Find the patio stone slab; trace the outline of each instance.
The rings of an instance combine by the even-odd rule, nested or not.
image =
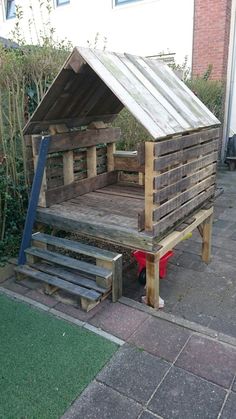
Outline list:
[[[165,374],[170,367],[170,364],[147,353],[136,348],[127,345],[118,351],[107,365],[97,377],[97,380],[101,381],[116,390],[128,397],[130,397],[138,402],[144,403],[148,401]]]
[[[111,333],[119,337],[124,340],[128,339],[128,337],[150,316],[143,312],[134,309],[119,303],[112,303],[107,309],[99,313],[93,318],[91,319],[90,323],[97,327],[99,327],[106,331]]]
[[[173,362],[178,354],[185,344],[187,340],[191,334],[191,332],[178,326],[157,318],[150,318],[144,322],[129,339],[129,343],[130,342],[152,354]]]
[[[88,321],[93,317],[97,315],[100,312],[108,307],[111,303],[111,301],[107,299],[100,303],[91,310],[88,312],[82,311],[81,307],[76,307],[69,304],[59,303],[57,305],[57,310],[58,310],[64,313],[82,321]]]
[[[157,390],[152,399],[148,405],[148,409],[167,419],[216,419],[221,408],[226,394],[225,390],[200,378],[180,369],[173,367],[167,375],[160,386]]]
[[[116,391],[98,382],[92,382],[63,416],[61,419],[93,419],[97,418],[106,419],[137,419],[138,416],[142,409],[142,406],[122,395]]]
[[[161,417],[159,416],[157,416],[152,413],[148,411],[144,411],[141,415],[139,419],[156,419]]]
[[[206,379],[224,387],[229,389],[236,372],[236,349],[224,344],[199,336],[192,336],[177,360],[176,365]]]
[[[16,281],[15,278],[16,277],[11,277],[11,278],[2,283],[1,286],[2,287],[17,293],[23,295],[24,295],[28,292],[28,288],[25,287],[20,284],[20,281]]]
[[[35,290],[30,290],[32,291],[28,291],[26,295],[27,297],[32,299],[36,301],[49,307],[55,307],[56,303],[57,305],[57,300],[54,298],[50,296],[43,293],[44,292],[39,292]]]
[[[228,398],[223,409],[220,419],[235,419],[236,415],[236,395],[235,393],[231,393]]]

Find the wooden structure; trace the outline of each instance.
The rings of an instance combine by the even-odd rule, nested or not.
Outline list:
[[[185,233],[198,227],[203,239],[203,259],[208,262],[210,255],[210,244],[212,209],[201,209],[214,196],[219,130],[219,121],[175,75],[165,64],[156,60],[83,48],[75,48],[26,126],[25,136],[31,176],[37,164],[42,136],[51,135],[36,216],[36,221],[67,231],[74,231],[110,242],[147,251],[147,303],[158,308],[159,294],[159,277],[158,262],[161,256],[180,241]],[[135,152],[116,151],[116,143],[121,137],[120,129],[109,125],[125,105],[150,134],[150,141],[138,145]]]

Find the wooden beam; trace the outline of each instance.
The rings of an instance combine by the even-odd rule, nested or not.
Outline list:
[[[73,151],[69,151],[64,153],[63,154],[63,171],[64,185],[66,185],[70,184],[74,182],[74,160]]]
[[[173,231],[160,241],[158,239],[154,242],[161,246],[161,251],[160,249],[159,254],[160,258],[165,255],[165,253],[172,249],[189,233],[196,229],[205,220],[213,214],[213,207],[208,210],[200,210],[196,213],[194,215],[194,220],[192,224],[188,225],[186,225],[186,228],[180,232],[176,231]]]
[[[48,129],[50,125],[59,124],[66,124],[68,128],[76,128],[89,125],[90,122],[96,121],[111,122],[116,118],[117,114],[107,114],[105,115],[95,115],[73,118],[66,118],[54,120],[35,120],[32,118],[27,124],[24,129],[24,134],[39,134],[43,131],[47,130]]]
[[[154,172],[154,143],[152,142],[146,142],[145,145],[145,230],[147,231],[151,231],[152,233],[153,227],[153,194]]]
[[[211,247],[212,233],[213,215],[212,213],[202,224],[202,259],[205,263],[209,263],[211,258]]]
[[[114,154],[114,164],[115,170],[127,171],[134,172],[143,172],[145,171],[145,167],[140,165],[137,158],[137,155],[127,155],[123,154],[122,156]]]
[[[153,254],[147,253],[146,256],[146,297],[147,305],[157,309],[159,308],[159,255],[157,254]]]
[[[76,232],[95,238],[93,237],[99,238],[107,242],[108,241],[112,243],[120,244],[135,249],[145,250],[151,252],[156,249],[153,243],[153,239],[151,235],[144,232],[139,232],[135,229],[124,227],[108,225],[104,223],[96,223],[81,221],[79,217],[76,219],[69,218],[65,215],[56,213],[49,208],[38,208],[37,215],[37,221],[52,226],[61,230],[72,232]]]
[[[109,172],[115,170],[114,158],[114,154],[116,150],[116,145],[113,141],[113,143],[108,143],[107,146],[107,171]]]
[[[87,174],[88,178],[95,177],[97,174],[97,153],[96,146],[92,146],[87,148]]]
[[[49,153],[53,153],[72,150],[79,148],[87,147],[104,143],[112,143],[117,141],[120,139],[121,131],[119,128],[105,128],[103,129],[91,129],[84,131],[78,131],[56,134],[51,137],[52,138],[49,150]],[[34,136],[34,146],[35,154],[37,154],[39,150],[40,142],[40,136]]]

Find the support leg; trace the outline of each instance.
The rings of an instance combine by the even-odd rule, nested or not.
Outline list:
[[[206,219],[202,224],[202,259],[205,263],[209,263],[211,258],[211,247],[212,231],[213,215],[212,215]]]
[[[147,305],[148,305],[154,308],[159,308],[159,261],[160,259],[158,254],[148,254],[147,252],[146,259],[146,295]]]

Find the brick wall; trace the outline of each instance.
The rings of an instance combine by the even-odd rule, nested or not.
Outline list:
[[[231,5],[232,0],[195,0],[194,13],[193,51],[192,68],[192,72],[193,76],[202,76],[208,68],[209,64],[213,66],[211,75],[211,79],[220,80],[224,81],[226,78],[230,27]]]

